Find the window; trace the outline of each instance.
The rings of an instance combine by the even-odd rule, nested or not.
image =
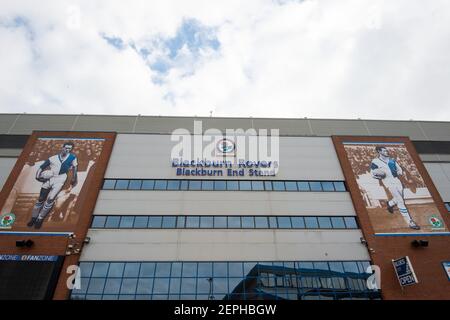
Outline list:
[[[286,191],[295,191],[299,190],[297,188],[297,183],[294,181],[286,181],[285,183]]]
[[[143,180],[142,185],[142,189],[145,190],[153,190],[154,188],[154,180]]]
[[[220,190],[226,190],[226,181],[215,181],[214,184],[214,190],[222,191]]]
[[[276,217],[269,217],[269,226],[271,229],[275,229],[278,228],[277,219]]]
[[[291,217],[292,226],[293,228],[304,229],[305,227],[305,223],[303,217]]]
[[[291,223],[290,217],[278,217],[278,227],[282,229],[292,228]]]
[[[250,191],[251,189],[251,182],[249,181],[239,181],[239,187],[241,191]]]
[[[273,181],[272,183],[273,187],[273,190],[276,191],[285,191],[285,186],[283,181]]]
[[[307,229],[316,229],[318,228],[318,224],[317,219],[316,217],[305,217],[305,224]]]
[[[223,216],[214,216],[214,228],[227,228],[227,217]]]
[[[137,190],[141,189],[142,180],[130,180],[128,189],[133,190]]]
[[[254,217],[252,216],[245,216],[241,217],[242,224],[242,228],[251,228],[251,229],[255,228],[254,219]]]
[[[94,216],[93,219],[92,224],[92,228],[103,228],[105,224],[106,220],[106,217],[104,216]]]
[[[337,182],[333,182],[334,186],[336,191],[346,191],[345,185],[344,182],[339,181]]]
[[[109,216],[106,221],[105,228],[118,228],[120,220],[120,216]]]
[[[257,191],[263,191],[264,189],[264,185],[263,181],[253,181],[251,182],[252,186],[252,190]]]
[[[214,181],[209,180],[206,180],[202,181],[202,190],[214,190]]]
[[[176,226],[176,221],[177,217],[173,216],[164,216],[163,219],[162,224],[162,228],[175,228]]]
[[[229,216],[228,219],[228,228],[241,228],[241,220],[239,216]]]
[[[257,217],[259,216],[255,217],[255,227],[258,228],[267,228],[269,227],[268,222],[268,218],[266,217]]]
[[[311,191],[315,192],[318,191],[322,191],[322,187],[320,182],[314,181],[313,181],[309,183],[310,185]]]
[[[344,217],[344,220],[347,228],[352,229],[357,229],[358,227],[356,221],[357,220],[353,217]]]
[[[177,228],[185,228],[185,218],[187,218],[183,216],[179,216],[178,218],[177,216]]]
[[[201,181],[198,181],[193,180],[189,181],[189,190],[201,190]]]
[[[213,217],[211,216],[201,216],[200,219],[200,228],[213,228]]]
[[[161,228],[162,218],[161,216],[151,216],[149,217],[148,226],[150,228]]]
[[[271,191],[273,190],[272,186],[272,182],[270,181],[266,181],[264,182],[265,190],[267,191]]]
[[[334,191],[334,186],[333,182],[322,182],[322,185],[323,191]]]
[[[180,181],[178,180],[169,180],[167,186],[167,190],[179,190],[180,188]]]
[[[231,191],[238,190],[239,190],[239,186],[238,181],[227,181],[227,190],[233,190]]]
[[[122,216],[120,223],[120,228],[132,228],[133,226],[134,220],[134,216]]]
[[[308,191],[310,190],[309,185],[309,183],[305,181],[299,181],[297,182],[298,190],[301,191]]]
[[[187,216],[186,219],[186,228],[199,228],[199,217],[197,216]]]
[[[102,189],[109,190],[113,190],[115,187],[116,180],[105,179],[103,185]]]
[[[319,228],[324,229],[330,229],[332,228],[331,219],[328,217],[318,217]]]
[[[128,188],[129,180],[117,180],[115,187],[116,190],[126,190]]]
[[[134,221],[134,228],[147,228],[148,222],[148,217],[146,216],[137,216]]]
[[[154,190],[166,190],[167,186],[167,180],[155,180]]]

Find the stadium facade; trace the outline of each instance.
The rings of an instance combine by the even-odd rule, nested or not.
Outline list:
[[[450,122],[357,120],[225,118],[79,115],[0,114],[0,206],[0,299],[79,299],[210,300],[233,299],[254,300],[277,299],[450,299]],[[180,142],[184,140],[192,142],[200,138],[200,145],[210,151],[197,157]],[[277,155],[265,153],[266,157],[244,152],[256,140],[260,150],[267,143]],[[226,130],[242,129],[230,136]]]

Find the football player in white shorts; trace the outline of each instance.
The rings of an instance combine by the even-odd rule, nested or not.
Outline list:
[[[27,224],[28,228],[33,226],[38,230],[42,225],[43,221],[52,208],[59,193],[63,187],[67,179],[69,171],[72,170],[71,188],[75,187],[77,183],[77,157],[71,152],[75,145],[71,142],[65,142],[60,153],[50,157],[38,168],[36,175],[36,179],[44,184],[42,184],[39,197],[34,206],[32,212],[32,218]]]
[[[404,201],[404,189],[399,177],[403,175],[403,170],[398,164],[395,159],[389,157],[389,153],[386,147],[381,146],[377,146],[376,150],[378,153],[378,157],[372,160],[370,169],[373,178],[381,180],[384,186],[388,189],[392,196],[392,199],[387,201],[387,209],[390,213],[394,213],[394,208],[396,205],[405,221],[411,229],[418,230],[420,228],[411,217]]]

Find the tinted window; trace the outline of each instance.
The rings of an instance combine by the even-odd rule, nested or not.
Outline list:
[[[215,181],[214,184],[214,189],[217,190],[226,190],[226,181]]]
[[[91,227],[94,228],[103,228],[105,224],[106,220],[106,217],[104,216],[94,216],[93,219]]]
[[[203,182],[202,180],[202,190],[213,190],[214,186],[214,181],[208,181],[204,180]]]
[[[345,222],[347,228],[354,229],[358,227],[356,221],[354,217],[346,217],[344,218]]]
[[[285,186],[283,181],[273,181],[272,184],[273,186],[273,190],[278,191],[283,191],[285,190]]]
[[[132,228],[133,226],[134,220],[134,216],[122,216],[120,224],[120,228]]]
[[[252,186],[252,190],[258,191],[263,190],[264,190],[264,185],[263,181],[253,181],[251,182]]]
[[[321,183],[319,182],[310,182],[310,185],[311,191],[322,191]]]
[[[187,216],[186,219],[186,228],[198,228],[199,226],[199,217],[197,216]]]
[[[297,182],[298,190],[301,191],[309,191],[309,183],[305,181],[299,181]]]
[[[317,219],[316,217],[305,217],[305,222],[306,228],[311,229],[316,229],[318,228],[318,224]]]
[[[134,227],[137,228],[147,228],[148,222],[148,217],[144,216],[137,216],[135,219],[134,223]]]
[[[213,228],[213,217],[211,216],[201,216],[200,219],[200,228]]]
[[[236,216],[232,216],[228,217],[228,228],[241,228],[241,220],[239,216],[235,217]]]
[[[214,228],[227,228],[227,217],[219,216],[214,216]]]
[[[106,221],[105,228],[118,228],[120,220],[120,216],[109,216]]]
[[[322,182],[322,187],[324,191],[334,191],[334,186],[332,182]]]
[[[162,224],[163,228],[175,228],[176,224],[176,217],[172,216],[165,216],[164,215]]]
[[[272,228],[278,228],[277,222],[277,218],[275,217],[269,217],[269,227]]]
[[[166,190],[167,186],[167,181],[165,180],[157,180],[155,181],[154,190]]]
[[[181,216],[177,217],[177,228],[184,228],[185,226],[185,216]]]
[[[285,182],[286,190],[289,191],[295,191],[299,190],[297,188],[297,183],[293,181],[287,181]]]
[[[143,180],[141,188],[144,190],[152,190],[154,187],[154,180]]]
[[[102,188],[107,190],[111,190],[114,189],[115,184],[116,182],[116,180],[104,180],[104,183]]]
[[[178,180],[169,180],[167,184],[167,190],[179,190],[180,188],[180,181]]]
[[[128,187],[129,180],[117,180],[116,184],[115,189],[120,190],[126,190]]]
[[[272,185],[272,181],[266,181],[264,182],[265,190],[268,191],[269,191],[273,190]]]
[[[191,180],[190,182],[189,180],[189,190],[201,190],[201,181],[195,181]]]
[[[267,217],[255,217],[255,224],[256,228],[268,228],[268,221]]]
[[[334,186],[336,191],[346,191],[345,185],[344,182],[334,182]]]
[[[305,228],[305,223],[303,217],[291,217],[292,227],[294,228],[298,228],[302,229]]]
[[[239,190],[239,186],[238,181],[227,181],[227,190]]]
[[[137,190],[141,189],[142,180],[130,180],[128,189],[135,190]]]
[[[180,184],[180,190],[188,190],[188,181],[186,180],[182,180]]]
[[[345,227],[344,219],[341,217],[332,217],[331,219],[333,227],[333,228],[337,228],[344,229]]]
[[[239,184],[240,190],[246,191],[251,190],[251,182],[249,181],[239,181]]]
[[[254,225],[254,217],[251,217],[246,216],[242,217],[242,228],[252,228],[256,227]]]
[[[278,224],[279,228],[291,228],[291,224],[290,217],[278,217]]]
[[[330,229],[332,228],[331,219],[328,217],[320,217],[318,218],[319,226],[320,228],[325,229]]]
[[[162,218],[161,216],[153,216],[149,217],[149,223],[148,227],[151,228],[161,228]]]

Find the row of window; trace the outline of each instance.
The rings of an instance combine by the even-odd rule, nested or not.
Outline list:
[[[104,179],[103,190],[183,190],[224,191],[290,191],[313,192],[342,192],[347,190],[343,181],[265,181],[257,180],[253,181],[233,180],[171,180],[163,179],[159,180],[149,179]]]
[[[368,261],[322,261],[318,262],[84,262],[80,262],[81,285],[72,291],[71,299],[197,299],[201,300],[214,299],[254,299],[256,291],[265,291],[273,297],[298,299],[300,294],[306,298],[323,298],[330,299],[342,297],[362,299],[369,296],[370,292],[365,285],[365,280],[368,276],[367,269],[370,264]],[[322,291],[322,295],[317,295],[317,291]],[[255,286],[262,290],[255,290]]]
[[[93,219],[91,226],[92,228],[111,229],[186,229],[192,228],[193,229],[201,228],[210,229],[357,229],[358,227],[355,217],[351,217],[347,216],[343,217],[313,216],[127,216],[118,216],[114,215],[106,216],[96,215]]]

